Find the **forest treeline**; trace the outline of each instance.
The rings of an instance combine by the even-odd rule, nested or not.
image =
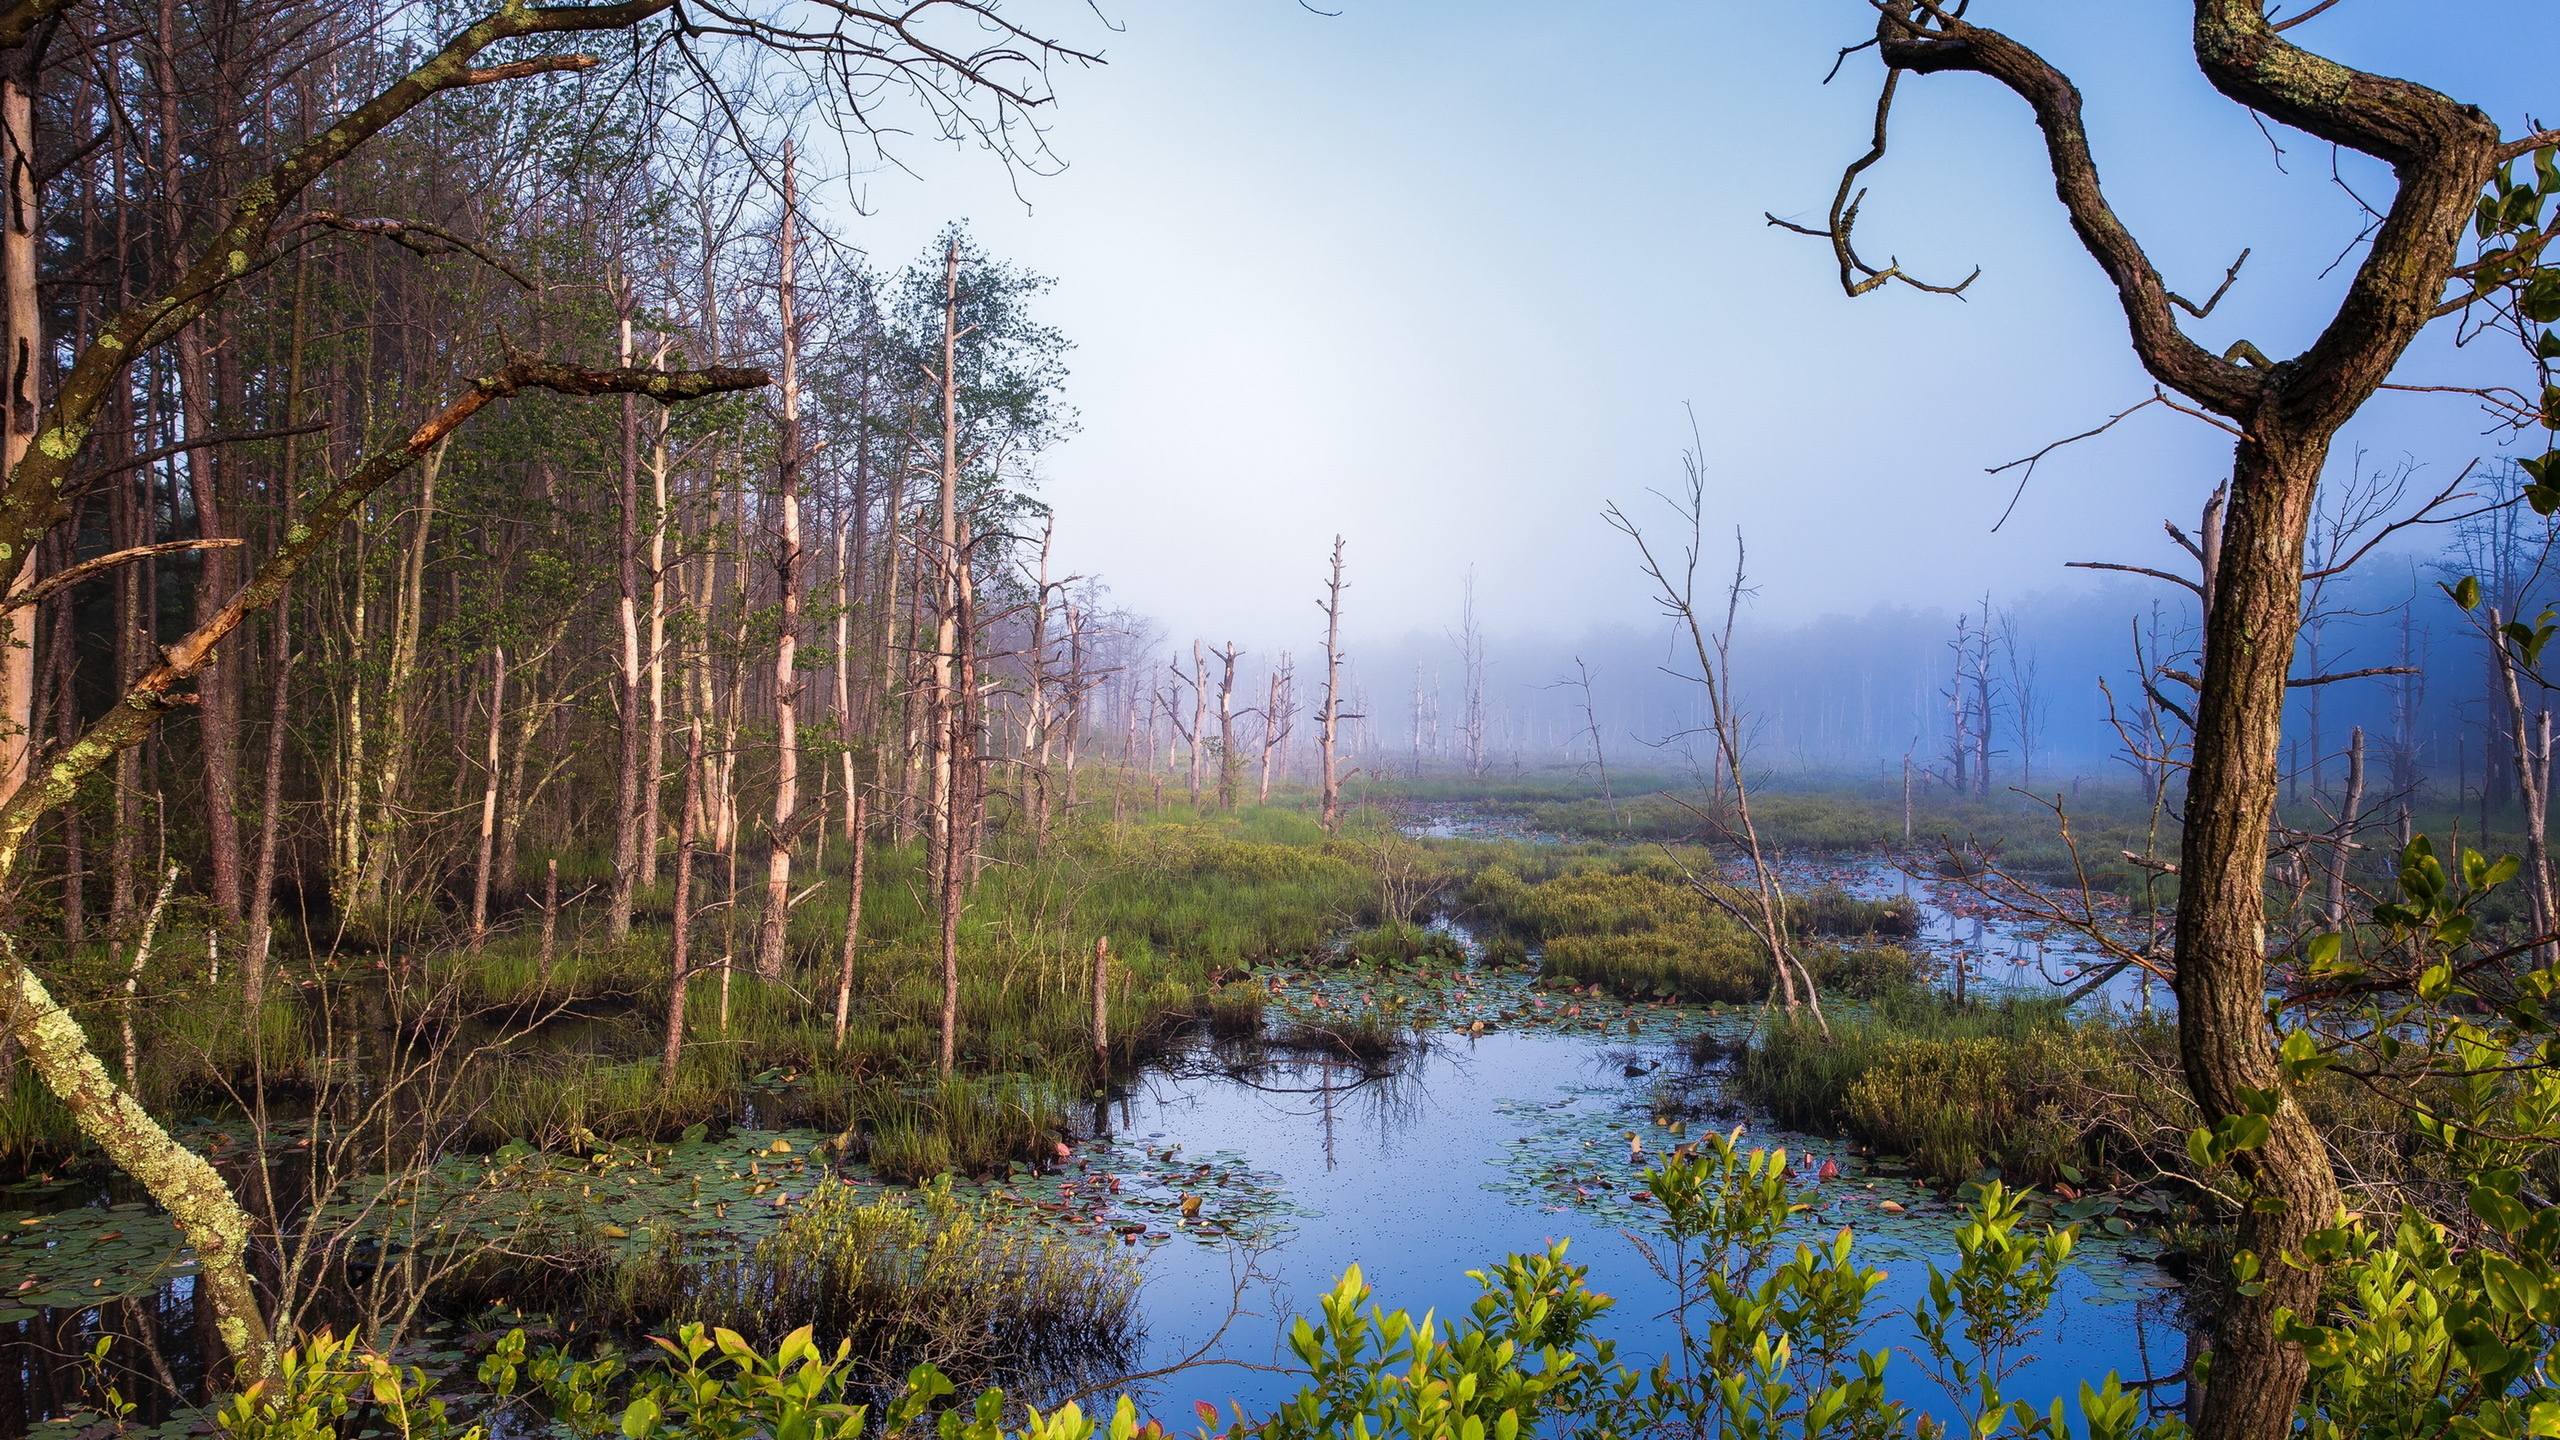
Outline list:
[[[2199,600],[2191,590],[2159,578],[2005,574],[1976,601],[1953,609],[1884,604],[1860,613],[1794,616],[1821,599],[1765,591],[1750,601],[1735,640],[1735,667],[1748,684],[1755,760],[1791,781],[1898,781],[1906,756],[1924,783],[1967,792],[2144,783],[2124,729],[2144,731],[2143,678],[2195,671]],[[2398,525],[2377,549],[2321,586],[2299,647],[2303,674],[2355,672],[2348,680],[2300,688],[2288,703],[2285,781],[2288,799],[2343,785],[2353,732],[2363,730],[2376,782],[2440,807],[2519,804],[2510,747],[2481,740],[2505,730],[2510,705],[2482,614],[2461,610],[2444,589],[2466,574],[2494,588],[2503,615],[2535,615],[2552,603],[2552,524],[2527,508],[2492,502],[2519,489],[2520,473],[2507,464],[2471,471],[2423,525]],[[1658,631],[1622,622],[1572,637],[1496,631],[1485,642],[1490,740],[1496,773],[1590,762],[1593,715],[1611,764],[1627,769],[1678,772],[1687,761],[1675,739],[1699,724],[1699,695]],[[1437,632],[1380,637],[1362,646],[1353,670],[1351,746],[1378,772],[1465,769],[1463,646]],[[2332,480],[2339,492],[2395,491],[2404,511],[2363,520],[2358,540],[2425,503],[2453,474],[2414,494],[2424,468],[2398,461],[2359,478],[2342,469]],[[1455,631],[1463,597],[1453,592],[1446,610]]]

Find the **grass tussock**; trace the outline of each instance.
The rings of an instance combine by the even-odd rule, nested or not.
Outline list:
[[[1740,1092],[1793,1128],[1846,1133],[1878,1153],[1901,1156],[1934,1181],[1957,1183],[1993,1168],[2015,1181],[2046,1186],[2073,1174],[2103,1177],[2152,1173],[2160,1156],[2177,1153],[2195,1110],[2176,1080],[2174,1038],[2160,1024],[2073,1020],[2052,1002],[2016,1000],[1965,1008],[1924,997],[1834,1019],[1828,1041],[1806,1024],[1778,1024],[1744,1055],[1735,1070]]]
[[[1134,1360],[1139,1334],[1136,1268],[1115,1252],[1050,1232],[1002,1212],[992,1201],[957,1198],[943,1182],[908,1193],[884,1193],[835,1184],[822,1186],[747,1254],[701,1266],[670,1253],[653,1253],[616,1278],[622,1311],[640,1323],[696,1320],[729,1328],[766,1345],[802,1323],[813,1325],[824,1349],[848,1338],[867,1384],[890,1384],[918,1364],[931,1363],[964,1385],[1059,1380],[1126,1367]]]
[[[1546,978],[1560,986],[1597,984],[1620,995],[1736,1004],[1754,1002],[1769,994],[1773,971],[1762,941],[1690,885],[1676,859],[1656,856],[1566,854],[1559,857],[1507,858],[1482,868],[1462,894],[1490,928],[1493,941],[1540,946]],[[1868,943],[1868,937],[1916,931],[1916,914],[1906,902],[1867,902],[1833,889],[1790,904],[1790,927],[1802,955],[1825,990],[1865,998],[1901,992],[1916,983],[1920,965],[1901,947]],[[1816,932],[1859,940],[1814,939]]]
[[[1202,1013],[1212,1035],[1221,1039],[1250,1039],[1262,1035],[1270,996],[1265,986],[1249,981],[1231,981],[1217,986],[1204,997]]]
[[[1383,924],[1351,934],[1342,945],[1341,958],[1348,963],[1370,965],[1413,965],[1426,963],[1443,966],[1462,964],[1466,958],[1462,945],[1449,931],[1391,919]]]

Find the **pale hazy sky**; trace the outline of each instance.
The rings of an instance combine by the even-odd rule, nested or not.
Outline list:
[[[986,155],[903,147],[919,177],[874,173],[838,232],[887,264],[913,256],[947,217],[964,217],[991,250],[1057,277],[1045,314],[1076,342],[1069,393],[1084,428],[1045,465],[1064,555],[1179,634],[1309,646],[1329,537],[1348,535],[1355,623],[1374,636],[1451,624],[1469,564],[1494,630],[1563,633],[1645,618],[1643,592],[1598,507],[1675,481],[1694,401],[1712,462],[1711,523],[1748,528],[1764,614],[1788,617],[2071,586],[2065,558],[2162,559],[2161,517],[2190,517],[2228,459],[2224,436],[2156,410],[2048,462],[2005,529],[1991,533],[2014,483],[1982,472],[2147,396],[2109,290],[2066,228],[2025,106],[1978,76],[1915,77],[1901,88],[1894,154],[1872,174],[1861,248],[1940,278],[1985,270],[1963,303],[1896,289],[1852,301],[1839,292],[1826,245],[1765,226],[1762,211],[1817,221],[1843,163],[1863,147],[1878,70],[1867,55],[1821,86],[1835,49],[1868,32],[1862,0],[1544,0],[1340,0],[1331,19],[1286,0],[1104,0],[1113,34],[1068,0],[1023,6],[1106,53],[1106,67],[1061,75],[1051,134],[1069,168],[1013,187]],[[1984,0],[1973,17],[2012,30],[2078,79],[2110,196],[2176,289],[2206,295],[2243,245],[2253,258],[2199,339],[2292,354],[2333,304],[2347,270],[2319,277],[2358,228],[2324,145],[2281,129],[2284,174],[2249,115],[2213,94],[2194,69],[2179,5],[2098,0]],[[2535,73],[2560,44],[2560,5],[2543,0],[2350,0],[2295,34],[2338,58],[2428,82],[2481,105],[2511,131],[2560,110]],[[2385,397],[2346,440],[2448,471],[2482,450],[2482,417],[2461,399]],[[2510,356],[2455,354],[2442,324],[2403,378],[2441,380]],[[2367,163],[2347,172],[2368,194],[2387,193],[2388,177]]]

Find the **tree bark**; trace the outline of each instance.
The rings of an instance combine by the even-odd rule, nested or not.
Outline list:
[[[0,220],[0,345],[5,345],[5,372],[0,374],[0,472],[13,473],[27,454],[38,427],[45,352],[37,283],[38,229],[33,107],[38,56],[31,46],[0,55],[0,184],[5,184],[7,213]],[[35,716],[34,611],[15,609],[0,615],[0,804],[15,794],[27,777]],[[35,547],[31,544],[0,544],[0,574],[12,599],[34,580]]]
[[[756,955],[757,972],[767,981],[778,981],[785,974],[799,773],[797,642],[800,607],[801,538],[799,492],[803,460],[800,411],[799,344],[795,294],[796,184],[793,151],[786,141],[781,165],[781,211],[778,240],[778,291],[781,346],[781,426],[778,486],[779,548],[774,561],[781,611],[773,663],[776,787],[769,844],[765,902]]]
[[[1338,534],[1333,545],[1326,599],[1321,604],[1327,619],[1325,647],[1325,683],[1319,730],[1321,775],[1320,822],[1327,834],[1338,833],[1340,822],[1340,777],[1336,760],[1341,710],[1339,700],[1341,652],[1339,639],[1344,541]]]
[[[2324,439],[2287,445],[2244,440],[2238,453],[2206,636],[2181,853],[2175,975],[2181,1054],[2188,1083],[2208,1123],[2257,1111],[2262,1096],[2275,1096],[2265,1144],[2234,1156],[2234,1166],[2251,1197],[2238,1222],[2236,1245],[2259,1260],[2258,1286],[2228,1294],[2218,1319],[2201,1434],[2229,1437],[2286,1435],[2309,1368],[2299,1348],[2278,1338],[2277,1313],[2315,1314],[2321,1272],[2290,1262],[2312,1233],[2336,1221],[2342,1201],[2324,1141],[2279,1073],[2267,1010],[2265,886],[2268,836],[2276,808],[2282,721],[2299,615],[2304,538],[2327,445]]]
[[[486,940],[501,779],[501,751],[507,671],[505,646],[501,643],[493,648],[488,719],[486,728],[484,760],[485,774],[480,807],[470,920],[470,945],[475,952],[482,948]]]
[[[670,989],[662,1043],[660,1089],[662,1097],[672,1092],[681,1061],[690,977],[690,934],[692,927],[692,883],[700,813],[699,796],[703,742],[703,721],[698,712],[691,719],[681,783],[679,833],[674,857]]]
[[[605,931],[607,943],[621,945],[631,932],[642,846],[655,842],[641,834],[641,773],[646,741],[639,604],[639,424],[636,397],[625,394],[620,406],[616,547],[617,620],[619,624],[618,717],[613,848]],[[628,368],[633,358],[636,289],[626,274],[619,280],[615,298],[618,313],[618,363]]]

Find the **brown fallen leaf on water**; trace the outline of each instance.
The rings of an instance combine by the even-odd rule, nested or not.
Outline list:
[[[1180,1211],[1185,1219],[1196,1219],[1201,1211],[1202,1197],[1195,1194],[1184,1194],[1180,1201]]]
[[[1878,1208],[1886,1213],[1898,1214],[1904,1212],[1906,1207],[1897,1201],[1888,1199],[1880,1202]]]

